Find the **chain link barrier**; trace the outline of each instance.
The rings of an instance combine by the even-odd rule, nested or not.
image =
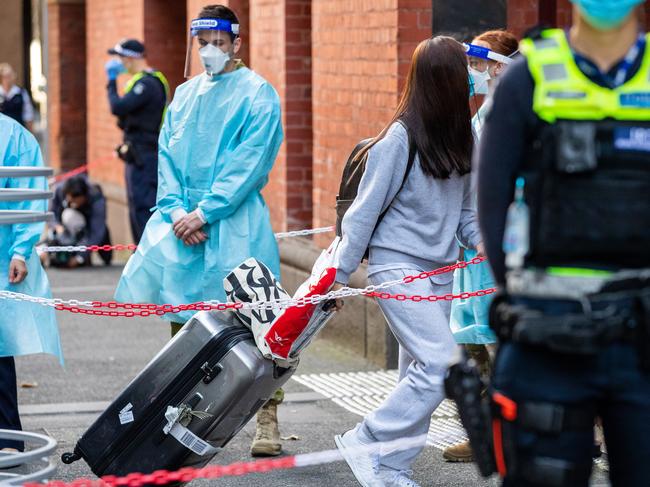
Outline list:
[[[115,162],[119,160],[116,154],[112,153],[101,157],[89,163],[80,166],[76,168],[66,172],[58,174],[48,179],[49,184],[54,185],[58,184],[66,180],[76,176],[80,174],[87,173],[90,168],[97,167],[111,161]]]
[[[316,295],[296,299],[292,298],[246,303],[224,303],[217,301],[208,301],[177,305],[145,303],[121,303],[113,301],[94,301],[64,300],[56,298],[44,298],[8,291],[0,291],[0,299],[4,299],[28,302],[51,307],[59,311],[95,316],[132,318],[137,317],[161,316],[187,311],[206,311],[215,310],[220,311],[241,309],[260,310],[275,310],[314,305],[333,299],[344,299],[359,296],[373,297],[379,299],[395,299],[401,301],[423,302],[450,301],[456,299],[466,299],[485,296],[497,291],[493,288],[458,294],[434,295],[429,296],[394,294],[379,291],[401,284],[407,284],[420,280],[447,273],[483,262],[485,257],[477,257],[469,261],[463,261],[431,271],[425,272],[400,279],[362,288],[351,288],[347,287],[321,295]]]
[[[200,468],[185,467],[176,471],[160,470],[148,474],[132,473],[122,477],[110,476],[105,476],[100,479],[93,479],[81,478],[71,482],[57,481],[48,482],[44,487],[143,487],[147,485],[165,485],[178,482],[185,483],[200,479],[215,479],[230,476],[243,476],[255,473],[266,473],[278,470],[286,470],[327,464],[342,461],[343,457],[338,450],[326,450],[322,451],[279,458],[234,463],[229,465],[210,465]],[[372,453],[385,449],[392,452],[403,451],[420,446],[426,442],[427,435],[418,436],[357,447],[354,451]],[[43,487],[43,484],[26,483],[23,487]]]
[[[92,245],[88,246],[84,245],[72,246],[50,246],[42,245],[36,247],[37,252],[42,253],[65,252],[93,252],[114,250],[119,251],[126,250],[133,251],[137,249],[137,244],[118,244],[114,245]],[[334,231],[334,227],[330,226],[313,229],[309,229],[296,231],[275,233],[275,236],[277,240],[283,239],[300,237],[326,233]]]

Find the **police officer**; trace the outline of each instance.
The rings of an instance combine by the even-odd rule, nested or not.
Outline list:
[[[12,118],[33,132],[34,109],[28,92],[15,84],[16,78],[15,70],[7,63],[0,63],[0,112]]]
[[[650,48],[647,35],[640,33],[640,0],[574,0],[573,25],[570,30],[541,30],[521,43],[523,57],[509,67],[496,90],[479,149],[479,216],[488,258],[496,278],[506,292],[492,306],[492,323],[501,343],[495,366],[492,401],[495,463],[507,486],[587,486],[590,475],[594,417],[602,417],[613,486],[638,486],[650,483],[650,170]]]
[[[146,61],[144,44],[136,40],[130,39],[120,42],[107,52],[117,57],[106,62],[106,71],[109,81],[107,88],[112,113],[118,117],[118,125],[124,132],[123,143],[117,149],[118,156],[126,162],[126,179],[131,229],[134,240],[139,241],[156,201],[158,136],[169,95],[169,85],[163,74],[149,67]],[[116,81],[119,75],[127,71],[132,76],[124,88],[124,96],[119,97]]]

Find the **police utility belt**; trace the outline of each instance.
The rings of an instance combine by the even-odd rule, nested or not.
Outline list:
[[[495,299],[490,310],[490,325],[502,342],[512,341],[545,348],[555,352],[582,355],[596,354],[605,346],[614,342],[623,342],[635,344],[639,350],[640,359],[645,362],[643,367],[650,372],[650,273],[639,273],[638,277],[608,281],[599,292],[585,295],[580,298],[543,298],[518,295],[504,295]],[[558,304],[575,302],[577,311],[567,313],[553,314],[544,313],[545,303],[552,301]]]

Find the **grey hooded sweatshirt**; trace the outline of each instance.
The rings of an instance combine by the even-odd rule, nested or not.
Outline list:
[[[424,174],[417,155],[410,173],[401,191],[400,187],[406,172],[409,151],[407,130],[398,122],[391,126],[385,137],[369,150],[365,172],[358,188],[358,195],[346,214],[342,223],[343,235],[338,264],[337,281],[345,285],[362,260],[366,249],[369,248],[369,265],[376,265],[431,270],[455,262],[459,255],[459,242],[468,248],[475,248],[481,241],[472,191],[470,174],[462,176],[453,173],[449,179],[437,179]],[[380,215],[388,207],[387,213],[375,230]]]

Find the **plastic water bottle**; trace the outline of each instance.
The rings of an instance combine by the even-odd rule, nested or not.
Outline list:
[[[524,198],[524,189],[525,183],[524,179],[520,177],[516,182],[515,198],[508,210],[503,245],[503,249],[506,254],[506,266],[511,269],[521,269],[524,264],[525,257],[529,250],[529,235],[530,219],[529,210]]]

